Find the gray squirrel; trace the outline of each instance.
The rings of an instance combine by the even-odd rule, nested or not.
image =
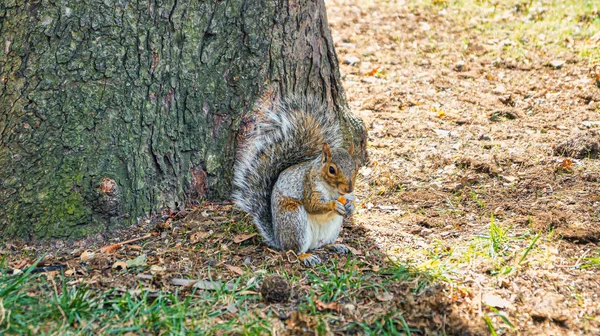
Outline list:
[[[324,103],[313,97],[291,95],[277,99],[270,107],[264,104],[260,107],[259,114],[261,118],[240,149],[234,170],[234,189],[233,198],[236,205],[252,216],[254,223],[268,246],[285,251],[293,250],[305,265],[312,266],[321,263],[321,258],[306,251],[325,246],[336,253],[348,253],[348,248],[341,244],[333,244],[338,237],[344,216],[350,215],[354,209],[354,190],[358,164],[352,156],[354,151],[353,144],[347,150],[343,148],[342,134],[337,121]]]

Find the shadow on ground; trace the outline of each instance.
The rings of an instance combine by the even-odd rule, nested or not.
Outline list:
[[[353,255],[335,255],[322,250],[315,251],[325,262],[320,266],[308,268],[300,264],[293,255],[271,250],[262,243],[244,215],[232,210],[230,205],[207,204],[187,213],[171,214],[140,227],[99,235],[75,242],[49,241],[28,245],[5,241],[3,248],[4,268],[25,268],[41,256],[45,256],[38,266],[67,265],[63,270],[46,272],[26,280],[40,285],[21,285],[9,294],[27,297],[41,296],[51,301],[54,296],[57,301],[78,300],[69,292],[86,289],[86,295],[112,302],[133,297],[149,303],[166,295],[175,295],[180,301],[167,303],[176,306],[187,302],[189,313],[199,310],[194,321],[180,325],[186,330],[253,333],[248,324],[257,323],[262,331],[284,334],[351,334],[400,332],[418,334],[482,334],[482,329],[471,330],[456,312],[463,300],[470,300],[470,293],[452,290],[447,284],[428,274],[407,266],[391,262],[360,226],[346,222],[341,240],[351,248]],[[104,304],[95,315],[99,315],[97,329],[89,322],[86,331],[97,331],[109,325],[115,331],[128,329],[138,333],[152,331],[134,319],[146,319],[132,308],[128,321],[117,318]],[[273,274],[283,275],[292,287],[289,301],[277,303],[266,302],[260,293],[262,280]],[[18,312],[3,319],[0,330],[18,332],[19,319],[27,320],[27,314],[17,299],[7,308],[8,299],[0,297],[5,303],[4,307]],[[172,284],[172,279],[212,280],[220,290],[193,290],[192,285],[182,286]],[[41,314],[37,324],[49,330],[72,331],[81,330],[81,322],[64,327]],[[146,236],[149,232],[150,237],[101,253],[100,249],[115,243]],[[156,331],[171,333],[175,332],[167,322],[158,324]],[[208,306],[192,308],[196,299],[197,304]],[[36,306],[28,310],[35,315]]]

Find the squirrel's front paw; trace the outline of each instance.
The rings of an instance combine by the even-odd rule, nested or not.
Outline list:
[[[345,216],[348,216],[353,213],[355,208],[354,203],[355,202],[350,201],[346,203],[345,208]]]
[[[330,244],[325,246],[327,247],[325,248],[329,249],[329,250],[339,254],[348,254],[349,252],[349,250],[345,245],[341,244]]]
[[[346,209],[344,204],[339,201],[335,201],[335,210],[340,216],[344,216],[346,213]]]
[[[308,253],[304,253],[297,257],[304,265],[309,267],[321,264],[321,259],[316,255]]]

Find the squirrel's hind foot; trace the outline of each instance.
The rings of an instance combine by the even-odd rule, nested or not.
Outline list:
[[[322,263],[322,260],[316,255],[308,253],[306,253],[299,255],[298,258],[304,265],[310,267],[318,265]]]
[[[330,244],[325,247],[329,250],[339,254],[347,254],[349,253],[349,249],[344,245],[342,244]]]

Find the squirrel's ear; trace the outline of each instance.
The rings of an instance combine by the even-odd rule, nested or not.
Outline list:
[[[351,143],[349,148],[348,152],[352,157],[354,154],[354,143]]]
[[[324,142],[323,145],[322,153],[323,159],[323,163],[328,162],[331,160],[332,152],[330,147],[328,143]]]

